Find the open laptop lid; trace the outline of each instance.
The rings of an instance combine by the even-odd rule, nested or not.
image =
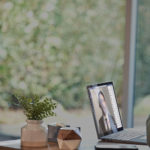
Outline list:
[[[119,110],[116,99],[114,90],[113,83],[111,82],[107,82],[105,83],[104,83],[92,85],[87,86],[87,88],[91,104],[92,111],[96,129],[98,138],[100,139],[103,136],[117,132],[124,129],[123,128]]]

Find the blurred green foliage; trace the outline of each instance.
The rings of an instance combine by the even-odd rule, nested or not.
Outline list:
[[[150,29],[149,31],[150,23],[150,1],[148,0],[141,0],[143,1],[139,1],[138,9],[138,13],[137,32],[137,38],[136,49],[137,47],[136,54],[136,71],[135,90],[135,95],[136,103],[137,103],[143,98],[148,95],[150,95],[150,80],[149,82],[150,74]]]
[[[17,99],[19,103],[24,110],[24,114],[25,114],[28,120],[43,120],[43,119],[51,116],[55,116],[56,114],[55,115],[54,111],[57,105],[51,98],[46,98],[48,97],[43,98],[43,99],[36,95],[32,96],[34,97],[29,97],[29,98],[27,97],[17,96]]]
[[[3,107],[10,106],[13,99],[13,94],[23,94],[26,96],[31,96],[37,94],[40,96],[45,95],[52,97],[62,104],[66,108],[75,108],[84,107],[89,101],[87,96],[86,85],[88,84],[112,80],[115,84],[117,91],[117,96],[121,96],[122,79],[123,53],[125,18],[125,0],[120,1],[116,0],[102,0],[98,1],[84,0],[34,0],[30,1],[24,0],[1,0],[0,3],[0,106]]]

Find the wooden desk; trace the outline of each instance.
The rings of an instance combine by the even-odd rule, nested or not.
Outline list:
[[[61,150],[57,147],[59,146],[55,143],[49,143],[49,146],[46,148],[21,148],[20,144],[20,140],[12,140],[14,141],[0,142],[0,145],[4,144],[2,145],[4,146],[0,146],[0,150]],[[80,148],[77,150],[95,150],[94,145],[96,144],[96,140],[95,142],[93,141],[89,141],[91,142],[82,142]],[[136,146],[140,149],[138,150],[149,150],[149,147],[148,146],[144,146],[138,145]],[[101,143],[105,144],[103,143],[108,144],[113,144],[111,143],[101,142]],[[115,144],[117,143],[112,143]]]

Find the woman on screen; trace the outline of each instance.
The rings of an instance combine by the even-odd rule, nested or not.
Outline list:
[[[113,133],[117,132],[117,128],[113,117],[110,113],[108,108],[106,102],[104,95],[102,91],[99,91],[98,96],[99,107],[101,108],[102,112],[102,116],[99,120],[100,127],[101,127],[104,134],[105,135],[110,134],[108,133]]]

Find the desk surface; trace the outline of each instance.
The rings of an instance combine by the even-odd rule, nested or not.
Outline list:
[[[14,141],[0,142],[0,150],[38,150],[37,148],[21,148],[20,144],[20,140],[12,140]],[[90,141],[88,142],[82,142],[80,148],[77,150],[95,150],[94,147],[95,143],[96,145],[96,141],[94,142],[95,141]],[[55,150],[59,150],[58,145],[55,143],[49,143],[49,147],[47,148],[39,148],[39,150]],[[149,147],[147,146],[138,145],[136,146],[140,149],[138,150],[149,150]],[[99,142],[105,144],[109,144],[111,143],[105,142]],[[112,143],[115,144],[117,143]]]

